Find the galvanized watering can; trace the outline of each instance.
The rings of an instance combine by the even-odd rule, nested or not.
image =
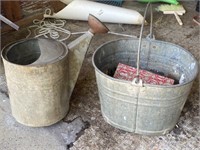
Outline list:
[[[75,85],[86,53],[90,42],[94,34],[99,33],[107,33],[107,28],[97,19],[94,16],[90,15],[88,21],[90,27],[89,31],[78,38],[66,46],[64,43],[52,39],[38,38],[26,39],[10,44],[2,50],[2,55],[9,94],[12,114],[17,121],[25,125],[35,127],[47,126],[55,123],[64,118],[69,109],[69,100]]]
[[[172,130],[176,124],[189,94],[194,80],[198,72],[198,64],[195,58],[191,54],[190,52],[179,46],[174,44],[149,38],[144,39],[140,33],[140,39],[122,39],[108,42],[99,47],[95,52],[93,56],[93,64],[95,71],[101,105],[101,112],[106,122],[117,128],[134,133],[150,135],[158,135],[165,134]],[[174,85],[167,86],[146,84],[142,83],[141,80],[136,79],[132,81],[127,81],[113,78],[112,76],[119,62],[125,64],[135,67],[147,70],[155,70],[164,73],[164,75],[173,78],[179,82]]]

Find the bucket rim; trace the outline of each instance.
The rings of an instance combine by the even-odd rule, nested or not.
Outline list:
[[[94,52],[92,58],[92,62],[94,69],[95,67],[95,71],[96,71],[105,77],[110,79],[111,80],[123,83],[126,83],[131,84],[132,81],[123,80],[115,78],[112,77],[104,73],[99,69],[98,68],[95,63],[94,60],[94,58],[96,54],[99,50],[100,49],[104,46],[110,43],[119,41],[124,40],[133,40],[137,41],[140,39],[136,38],[121,38],[113,40],[103,43],[104,44],[102,44],[98,47],[97,48]],[[147,84],[143,83],[143,86],[146,87],[152,87],[165,88],[178,87],[189,84],[194,81],[198,74],[198,69],[199,71],[198,65],[197,65],[196,66],[196,70],[197,70],[194,76],[195,77],[191,79],[186,82],[182,83],[183,84],[167,85],[159,85]],[[173,43],[168,42],[159,40],[146,38],[142,38],[142,40],[144,40],[154,42],[159,42],[159,43],[161,42],[167,44],[168,44],[178,47],[182,50],[186,52],[188,54],[194,59],[195,63],[198,64],[198,61],[196,59],[189,51],[182,47]]]
[[[2,48],[1,54],[1,58],[8,63],[14,65],[22,67],[41,67],[57,63],[57,62],[63,58],[65,58],[67,55],[69,50],[68,49],[67,45],[64,43],[55,39],[45,38],[39,37],[35,37],[33,38],[28,38],[17,40],[6,45]],[[14,46],[25,41],[35,40],[39,40],[37,39],[42,39],[55,41],[59,43],[63,46],[64,46],[65,50],[64,54],[63,52],[62,58],[59,59],[59,58],[54,61],[40,64],[30,64],[24,65],[18,64],[11,62],[5,58],[4,54],[7,49],[11,48],[11,46]]]

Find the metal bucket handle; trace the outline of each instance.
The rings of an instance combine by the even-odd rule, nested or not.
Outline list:
[[[150,32],[148,36],[147,34],[147,38],[150,39],[155,39],[154,35],[153,34],[153,17],[152,6],[150,2],[149,2],[146,7],[145,9],[143,21],[141,27],[139,39],[139,42],[137,54],[137,69],[136,76],[133,80],[132,83],[133,85],[137,85],[142,86],[143,82],[142,79],[139,78],[139,74],[140,62],[140,56],[141,46],[143,31],[144,26],[146,17],[146,15],[150,4],[151,21],[150,22]]]

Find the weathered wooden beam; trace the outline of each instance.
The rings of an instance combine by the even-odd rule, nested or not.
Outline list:
[[[57,12],[64,8],[64,7],[67,5],[59,1],[52,0],[51,2],[50,0],[50,4],[54,11],[55,12]]]
[[[1,3],[3,11],[5,17],[14,22],[19,20],[23,17],[22,14],[20,3],[20,1],[1,1]]]
[[[22,16],[24,17],[19,20],[13,22],[15,23],[15,24],[19,26],[19,28],[25,27],[31,24],[33,20],[37,18],[38,19],[42,19],[43,17],[44,12],[39,12],[41,13],[37,13],[29,16]],[[53,10],[53,12],[56,12],[60,10],[66,6],[67,5],[59,1],[52,0],[50,1],[46,5],[50,4],[50,8],[54,9]],[[4,26],[1,26],[1,33],[3,34],[13,30],[15,30],[10,27],[11,26],[6,25],[2,25]],[[10,3],[11,1],[2,1],[5,2],[9,2],[9,3],[4,3],[4,9],[9,8],[8,10],[9,11],[11,11],[10,5],[11,3]],[[39,0],[37,4],[36,2],[35,4],[43,6],[42,5],[42,4]],[[17,3],[15,4],[20,4],[19,1],[16,1],[19,3]],[[8,6],[5,4],[9,4]],[[8,13],[8,15],[12,15],[10,14]],[[5,17],[7,18],[6,15]],[[8,19],[10,20],[9,17]],[[15,3],[12,4],[13,5]],[[20,10],[21,12],[21,9]],[[13,1],[14,2],[13,0],[12,3]]]
[[[19,29],[23,27],[27,27],[28,25],[32,24],[33,20],[36,19],[42,19],[43,17],[43,13],[38,13],[34,15],[32,15],[30,16],[22,19],[14,23],[19,26]],[[6,25],[4,26],[3,26],[1,30],[1,34],[7,33],[8,32],[14,30],[13,28],[7,25]]]

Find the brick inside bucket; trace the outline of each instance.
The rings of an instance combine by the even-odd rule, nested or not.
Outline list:
[[[162,85],[172,85],[174,84],[174,80],[170,78],[159,75],[145,70],[139,70],[139,78],[143,80],[143,82],[147,84]],[[136,76],[137,69],[133,67],[123,64],[119,63],[115,72],[114,77],[115,78],[125,80],[132,81]]]

